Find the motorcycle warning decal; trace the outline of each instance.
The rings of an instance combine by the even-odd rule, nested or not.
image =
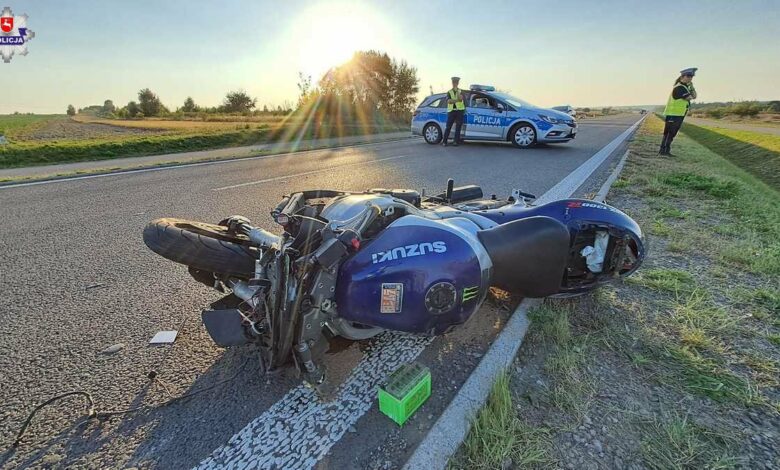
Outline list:
[[[400,313],[402,308],[403,294],[403,283],[383,283],[381,289],[381,296],[380,313],[387,313],[391,314]]]
[[[380,252],[372,254],[372,264],[375,264],[398,259],[425,255],[431,253],[444,253],[448,250],[445,241],[435,241],[433,242],[428,242],[397,247],[384,252]]]
[[[479,292],[479,287],[477,286],[473,286],[475,287],[468,287],[463,289],[462,300],[462,302],[466,302],[474,299],[478,296]]]

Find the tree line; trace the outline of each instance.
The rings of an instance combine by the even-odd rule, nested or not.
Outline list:
[[[239,114],[243,115],[262,114],[288,114],[293,111],[290,105],[286,101],[284,106],[279,106],[274,109],[269,109],[267,105],[261,110],[257,110],[257,98],[251,96],[243,90],[231,91],[226,94],[221,105],[214,107],[203,107],[197,105],[192,97],[187,97],[181,106],[172,111],[164,105],[158,95],[148,88],[139,90],[137,101],[132,100],[122,107],[115,106],[112,100],[105,100],[103,105],[91,105],[77,110],[73,105],[68,105],[66,113],[70,116],[80,113],[91,114],[107,118],[130,119],[137,119],[147,117],[176,117],[176,115],[195,114]]]
[[[173,117],[197,114],[232,114],[249,115],[302,113],[320,123],[338,123],[359,121],[363,123],[405,120],[411,116],[419,89],[416,69],[405,62],[391,58],[388,54],[373,50],[356,52],[350,61],[331,69],[313,86],[311,76],[299,75],[299,95],[295,108],[287,102],[282,106],[270,109],[265,105],[262,110],[257,109],[257,99],[242,90],[228,91],[219,107],[203,107],[196,104],[192,97],[187,97],[181,106],[172,111],[163,104],[159,96],[147,87],[138,91],[137,98],[120,107],[116,106],[112,100],[105,100],[104,104],[88,106],[77,110],[73,105],[68,105],[67,114],[72,116],[78,113],[86,113],[108,118],[135,119],[150,117]]]
[[[730,102],[696,103],[692,103],[691,112],[696,113],[702,113],[708,117],[719,119],[725,116],[732,115],[743,117],[754,117],[761,113],[774,114],[780,114],[780,100],[767,101],[769,102],[752,101]]]
[[[409,119],[414,108],[419,82],[416,69],[402,60],[397,60],[382,52],[371,50],[356,52],[349,62],[329,70],[319,81],[317,86],[313,88],[311,76],[299,75],[299,95],[297,110],[310,115],[319,122],[347,122],[351,121],[372,122]]]

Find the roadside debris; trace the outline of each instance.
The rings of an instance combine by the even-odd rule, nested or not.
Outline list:
[[[172,344],[175,340],[179,332],[175,330],[169,330],[165,331],[158,331],[150,341],[149,344]]]
[[[110,346],[101,351],[101,354],[110,355],[108,354],[113,354],[123,349],[126,346],[122,343],[117,343],[115,344]]]
[[[401,427],[429,397],[431,393],[431,374],[428,368],[416,362],[410,364],[404,364],[391,374],[386,383],[379,387],[378,397],[380,411],[389,417]]]
[[[96,288],[103,287],[107,284],[101,283],[94,283],[96,284],[92,284],[85,287],[85,290],[95,289]]]

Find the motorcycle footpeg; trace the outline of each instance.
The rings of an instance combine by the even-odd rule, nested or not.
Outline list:
[[[243,317],[238,309],[222,309],[218,310],[202,310],[202,320],[205,327],[214,342],[221,347],[227,347],[247,344],[249,340],[246,335],[243,323]]]

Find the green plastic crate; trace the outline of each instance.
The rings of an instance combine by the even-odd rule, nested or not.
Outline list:
[[[387,381],[378,389],[379,410],[399,425],[403,425],[426,400],[431,395],[431,377],[430,370],[417,362],[403,365],[390,375]]]

